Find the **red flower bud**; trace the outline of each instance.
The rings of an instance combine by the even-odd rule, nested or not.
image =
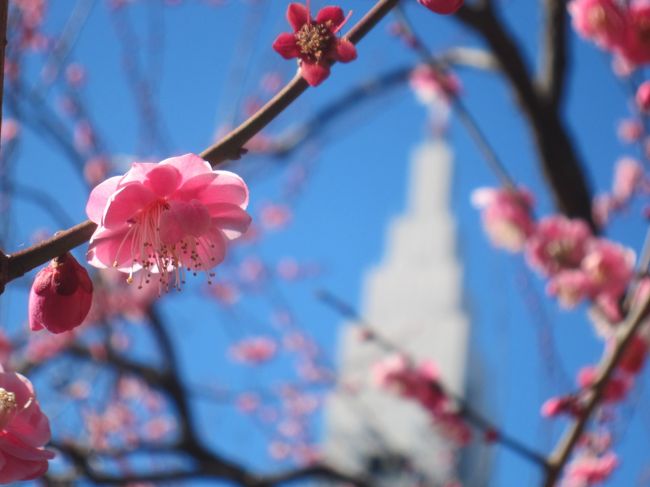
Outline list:
[[[432,11],[436,13],[445,15],[454,13],[462,7],[464,0],[418,0],[420,4]]]
[[[29,303],[29,314],[30,328],[35,331],[45,328],[53,333],[62,333],[73,329],[81,324],[90,310],[93,289],[92,282],[86,270],[68,253],[51,261],[49,265],[38,272],[36,276],[30,292]]]

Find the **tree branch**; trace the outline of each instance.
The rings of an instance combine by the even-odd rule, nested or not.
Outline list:
[[[226,136],[218,143],[201,152],[200,156],[210,162],[213,167],[218,165],[229,159],[238,159],[244,152],[243,145],[275,118],[308,88],[307,84],[298,73],[276,96],[236,129]],[[8,277],[0,282],[0,290],[9,281],[14,279],[89,240],[96,228],[96,224],[88,220],[60,233],[54,237],[22,251],[9,256],[8,269]],[[346,36],[350,41],[356,44],[397,4],[399,0],[379,0],[369,12],[353,26]]]
[[[492,9],[478,9],[465,5],[454,17],[480,35],[488,45],[497,59],[506,78],[512,87],[523,113],[528,120],[538,151],[542,168],[555,200],[556,206],[569,217],[581,218],[589,223],[593,230],[597,230],[591,211],[591,190],[575,147],[555,105],[548,102],[544,95],[533,82],[527,65],[519,48],[511,34],[507,32],[504,26]]]

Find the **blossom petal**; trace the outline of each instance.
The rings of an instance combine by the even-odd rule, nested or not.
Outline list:
[[[50,426],[48,418],[41,410],[38,402],[33,401],[28,407],[18,413],[11,421],[11,432],[23,441],[28,444],[35,447],[45,444],[50,440],[51,436]]]
[[[289,23],[294,30],[294,31],[298,31],[302,26],[310,21],[310,14],[308,10],[305,5],[297,3],[293,3],[288,6],[286,15]]]
[[[283,58],[288,59],[294,58],[299,56],[300,52],[298,45],[296,44],[296,40],[294,35],[290,33],[281,33],[276,39],[273,44],[273,49],[280,54]]]
[[[132,183],[139,183],[143,184],[146,182],[148,173],[153,169],[159,165],[157,163],[143,162],[134,162],[126,173],[122,177],[120,181],[120,187]]]
[[[228,239],[234,239],[239,237],[246,232],[251,222],[251,218],[249,214],[238,206],[231,204],[219,203],[207,206],[207,208],[212,218],[212,222],[220,228]]]
[[[178,188],[182,179],[180,172],[173,165],[163,165],[157,164],[147,175],[147,185],[157,196],[162,197],[168,196]]]
[[[116,190],[122,176],[115,176],[104,181],[98,185],[91,191],[86,207],[86,212],[89,219],[98,224],[100,223],[108,201],[110,197]]]
[[[357,51],[355,46],[349,40],[345,39],[340,39],[336,47],[336,60],[345,63],[349,62],[357,58]]]
[[[11,434],[8,434],[0,436],[0,450],[4,451],[17,458],[24,460],[34,461],[51,459],[55,456],[52,451],[34,447],[23,442],[15,436]]]
[[[198,201],[207,206],[216,203],[225,203],[237,205],[244,209],[248,206],[249,196],[248,188],[242,178],[232,172],[226,171],[215,171],[216,177],[213,182],[202,191],[195,197]]]
[[[330,68],[328,65],[324,65],[316,63],[311,63],[301,62],[301,75],[307,82],[311,86],[317,86],[325,80],[329,76],[330,72]]]
[[[319,11],[316,17],[316,23],[323,23],[330,22],[331,24],[330,26],[331,30],[336,31],[341,24],[345,21],[345,16],[343,11],[340,7],[336,6],[326,6]]]
[[[132,265],[134,271],[141,267],[138,265],[133,265],[133,257],[132,253],[133,239],[133,233],[129,234],[130,229],[126,227],[115,230],[110,230],[100,227],[95,233],[91,239],[87,255],[88,263],[98,268],[107,268],[112,267],[116,264],[117,269],[123,271],[130,270]]]
[[[133,217],[142,209],[157,199],[156,195],[146,187],[140,184],[130,184],[118,190],[110,197],[103,216],[102,222],[102,226],[108,229],[118,228],[127,224],[127,221]]]
[[[202,174],[193,177],[185,181],[181,187],[174,193],[172,200],[190,201],[193,199],[197,199],[197,194],[199,194],[211,184],[212,184],[217,177],[216,172],[212,172],[208,173]]]
[[[194,154],[189,153],[184,155],[169,158],[162,161],[158,164],[168,164],[174,166],[180,173],[182,177],[180,185],[189,179],[198,175],[208,173],[212,171],[212,169],[209,163],[198,156]]]

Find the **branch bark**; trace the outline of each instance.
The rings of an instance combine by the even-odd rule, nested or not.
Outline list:
[[[547,99],[545,92],[536,85],[520,49],[513,37],[507,30],[493,9],[478,9],[474,7],[465,6],[459,10],[455,18],[475,31],[486,42],[497,59],[504,74],[515,94],[518,102],[528,122],[538,151],[543,172],[552,191],[557,208],[570,217],[580,218],[588,222],[593,230],[598,230],[592,216],[591,209],[592,192],[579,156],[552,96]],[[555,53],[554,72],[555,85],[560,86],[559,82],[563,77],[557,69],[562,65],[562,56]],[[557,87],[555,92],[562,92]]]

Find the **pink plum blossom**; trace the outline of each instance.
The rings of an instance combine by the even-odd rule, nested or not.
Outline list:
[[[277,350],[277,346],[276,342],[266,337],[252,337],[244,340],[234,345],[230,351],[232,357],[239,362],[251,364],[259,364],[270,360],[275,354]]]
[[[634,273],[635,254],[633,250],[607,240],[600,238],[591,241],[586,254],[581,264],[582,271],[589,277],[592,296],[607,295],[616,299],[624,293]]]
[[[563,485],[570,487],[585,487],[602,483],[608,479],[618,465],[618,457],[612,452],[608,452],[602,455],[586,454],[579,455],[568,465]]]
[[[263,227],[268,230],[278,230],[284,228],[291,222],[292,216],[292,212],[289,206],[282,204],[267,204],[260,210],[260,221]]]
[[[631,143],[638,141],[642,136],[644,131],[643,126],[638,120],[631,119],[627,119],[619,122],[617,130],[618,136],[622,142]]]
[[[619,366],[621,370],[630,374],[636,374],[640,372],[644,366],[648,351],[649,345],[645,338],[638,335],[635,335],[627,347],[619,363]]]
[[[450,73],[444,73],[431,67],[431,66],[423,64],[416,67],[411,73],[409,79],[410,86],[418,99],[423,104],[428,105],[440,99],[447,100],[452,97],[457,96],[460,91],[460,83],[457,77]]]
[[[38,272],[34,280],[29,297],[29,316],[30,328],[34,331],[40,330],[44,328],[53,333],[62,333],[70,330],[82,324],[90,309],[93,295],[93,286],[87,271],[69,254],[65,254],[51,261],[49,265]]]
[[[471,439],[471,432],[458,412],[454,403],[441,386],[437,366],[429,361],[425,361],[416,367],[404,355],[395,355],[377,363],[373,367],[373,374],[375,383],[405,398],[413,400],[421,405],[429,414],[435,426],[448,438],[460,445],[466,444]]]
[[[331,63],[336,61],[346,63],[356,59],[357,53],[355,46],[348,39],[337,37],[337,33],[341,30],[347,20],[341,8],[337,6],[328,6],[321,9],[314,20],[307,6],[297,3],[291,3],[286,11],[287,19],[294,32],[280,34],[273,43],[273,47],[284,59],[298,58],[302,77],[312,86],[317,86],[329,76]]]
[[[630,62],[636,65],[644,64],[650,62],[650,5],[643,2],[633,2],[628,8],[627,13],[625,34],[623,44],[620,50],[620,55]]]
[[[587,274],[580,270],[563,270],[553,276],[547,285],[546,290],[549,295],[557,297],[561,306],[565,308],[572,308],[591,295],[591,282]]]
[[[212,170],[209,163],[192,153],[164,160],[159,163],[134,163],[125,175],[110,178],[93,189],[86,208],[89,218],[99,226],[91,238],[88,254],[88,263],[100,268],[114,267],[123,272],[129,272],[129,283],[134,273],[142,269],[140,283],[147,283],[155,273],[159,276],[159,284],[168,289],[170,285],[180,288],[186,272],[208,272],[224,259],[228,241],[241,236],[250,225],[250,216],[245,212],[248,202],[248,188],[240,177],[228,171]]]
[[[512,252],[522,251],[526,241],[533,233],[535,225],[531,212],[533,202],[532,195],[525,189],[514,190],[510,189],[481,188],[474,191],[472,195],[472,201],[475,207],[482,209],[482,219],[485,230],[494,245]]]
[[[569,219],[563,216],[551,216],[541,220],[537,226],[535,231],[526,244],[526,257],[530,266],[546,275],[552,275],[564,269],[573,269],[578,268],[585,254],[587,242],[592,238],[592,234],[588,226],[584,221],[576,219]]]
[[[41,410],[32,385],[28,379],[17,373],[7,372],[0,370],[0,483],[9,483],[35,479],[45,474],[48,469],[48,461],[54,457],[54,453],[42,447],[50,440],[50,431],[49,420]]]
[[[642,165],[636,159],[625,157],[618,160],[616,164],[612,192],[612,196],[617,204],[622,205],[626,203],[640,186],[644,178],[644,173]]]
[[[582,36],[593,41],[602,48],[612,50],[623,43],[626,24],[625,12],[619,6],[616,0],[573,0],[568,4],[568,9],[571,15],[574,29]]]
[[[618,372],[612,377],[610,377],[603,391],[603,402],[610,403],[619,402],[623,400],[633,385],[633,378],[627,374]],[[578,384],[581,388],[586,389],[590,388],[595,384],[598,377],[598,370],[592,366],[588,366],[580,369],[577,379]]]
[[[638,87],[635,98],[636,104],[639,110],[645,112],[650,112],[650,81],[645,81]]]

